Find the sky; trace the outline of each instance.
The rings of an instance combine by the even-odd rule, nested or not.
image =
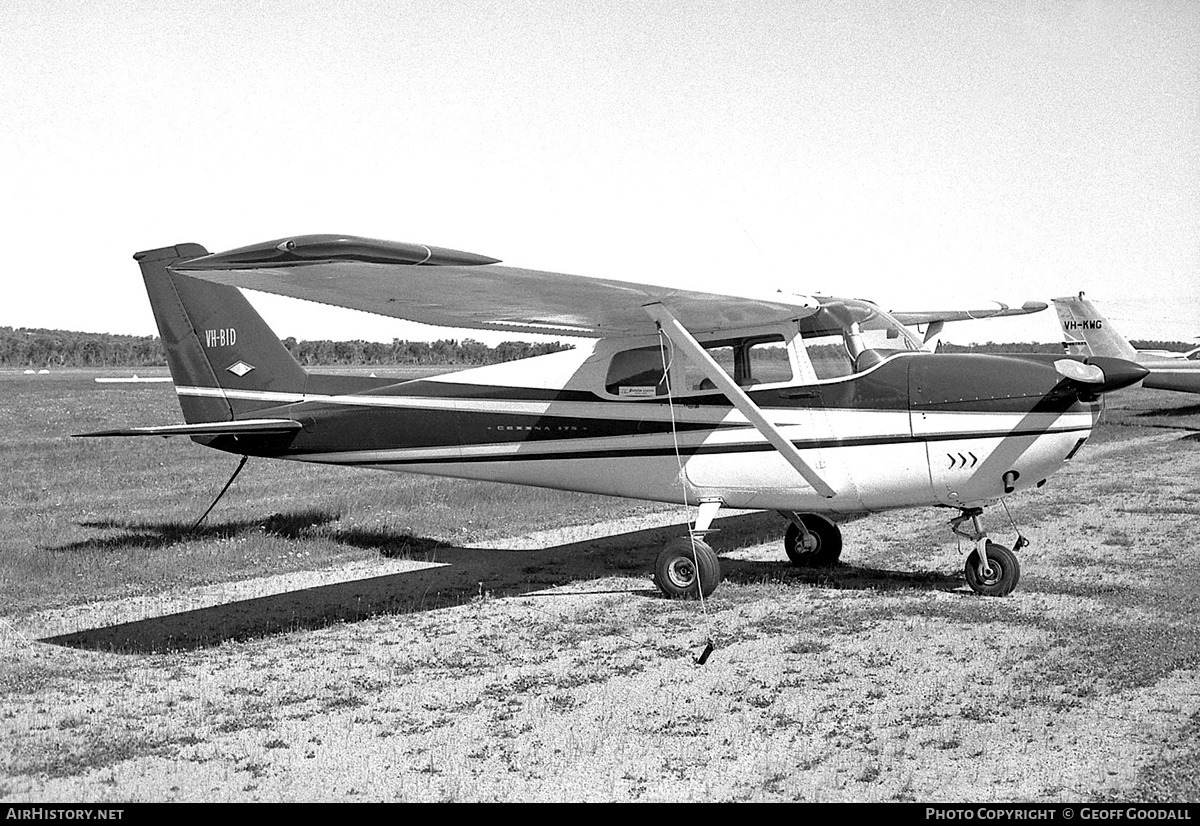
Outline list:
[[[668,0],[452,0],[296,2],[6,0],[0,7],[0,208],[6,247],[0,325],[150,335],[156,330],[132,253],[185,241],[219,251],[295,234],[339,233],[467,250],[501,259],[507,265],[724,292],[746,288],[867,297],[892,310],[959,307],[985,300],[1041,300],[1082,291],[1130,338],[1191,341],[1200,334],[1200,8],[1195,0],[906,2]],[[451,334],[399,321],[254,293],[252,300],[282,338],[433,339]],[[950,341],[1058,341],[1051,310],[1027,318],[950,325]]]

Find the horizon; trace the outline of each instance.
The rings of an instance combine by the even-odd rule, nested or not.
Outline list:
[[[70,7],[19,1],[0,8],[0,134],[8,163],[4,222],[10,237],[0,324],[151,335],[155,328],[132,252],[193,240],[216,252],[298,233],[335,232],[478,252],[512,266],[722,292],[773,289],[869,298],[888,310],[939,309],[995,300],[1016,304],[1084,291],[1127,337],[1145,341],[1200,336],[1200,12],[1188,0],[1081,0],[1069,3],[813,2],[744,4],[707,0],[591,6],[550,6],[518,0],[370,0],[334,7],[315,1],[193,4],[133,0]],[[282,337],[381,340],[449,337],[396,320],[253,293],[252,302]],[[949,341],[1059,338],[1052,310],[1027,317],[947,325]]]
[[[355,338],[344,339],[280,337],[281,342],[292,340],[298,344],[323,342],[352,343],[357,342],[387,344],[396,342],[433,344],[439,341],[449,341],[457,343],[473,342],[483,344],[494,350],[502,344],[561,344],[573,346],[595,343],[599,339],[562,336],[557,338],[549,338],[545,341],[534,341],[528,338],[506,338],[494,344],[489,344],[469,334],[482,331],[463,330],[464,335],[453,335],[439,339],[397,338],[386,340]],[[107,336],[117,338],[130,338],[160,340],[160,335],[156,332],[148,335],[51,328],[14,327],[10,325],[0,325],[0,329],[29,334],[66,334],[78,336]],[[984,340],[963,344],[942,339],[940,343],[952,347],[978,347],[1020,345],[1048,345],[1062,344],[1061,341],[1012,340]],[[1129,339],[1131,344],[1162,345],[1178,345],[1181,350],[1194,348],[1197,342],[1172,339]],[[508,333],[509,337],[522,333]]]

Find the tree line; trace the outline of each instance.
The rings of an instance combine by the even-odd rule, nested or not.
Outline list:
[[[302,341],[289,337],[281,341],[297,361],[304,366],[342,365],[486,365],[571,349],[572,345],[560,342],[542,343],[507,341],[493,347],[471,339],[443,339],[432,342],[395,339],[391,342],[314,340]],[[24,328],[0,327],[0,366],[30,368],[75,367],[149,367],[166,365],[165,353],[158,337]],[[1061,345],[1054,343],[994,343],[963,345],[944,342],[937,347],[940,353],[1062,353]],[[1175,341],[1132,341],[1134,348],[1187,351],[1196,345]]]
[[[518,341],[505,341],[493,347],[472,339],[441,339],[431,342],[394,339],[391,343],[355,340],[349,341],[312,340],[298,341],[293,337],[283,338],[283,344],[300,364],[306,366],[339,365],[465,365],[472,366],[492,364],[572,349],[572,345],[559,342],[537,343]]]
[[[318,340],[302,342],[290,337],[281,341],[300,364],[307,366],[336,365],[364,365],[437,364],[473,366],[490,364],[571,349],[572,345],[560,343],[503,342],[493,347],[471,339],[443,339],[432,342],[396,340],[391,342]],[[165,353],[158,336],[137,336],[103,333],[86,333],[58,330],[0,327],[0,366],[28,368],[79,367],[150,367],[166,365]]]
[[[1000,343],[988,342],[983,344],[961,345],[948,342],[939,342],[936,352],[955,353],[991,353],[1036,354],[1063,354],[1063,346],[1058,343]],[[1162,350],[1174,352],[1186,352],[1195,348],[1198,344],[1174,341],[1150,340],[1131,340],[1130,344],[1137,350]]]

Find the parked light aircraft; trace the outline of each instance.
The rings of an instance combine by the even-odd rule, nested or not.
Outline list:
[[[1140,364],[1150,372],[1140,383],[1144,388],[1163,389],[1200,394],[1200,347],[1186,352],[1174,352],[1159,350],[1137,350],[1080,292],[1077,296],[1053,298],[1064,338],[1063,345],[1068,354],[1113,357]]]
[[[1135,383],[1146,370],[1116,358],[937,354],[926,352],[908,329],[874,304],[862,300],[777,293],[747,297],[503,267],[496,259],[450,249],[320,234],[278,240],[214,254],[193,243],[136,253],[187,424],[106,430],[89,436],[187,435],[197,443],[236,454],[487,480],[670,502],[697,507],[687,533],[660,550],[653,580],[670,597],[709,595],[720,579],[720,562],[703,538],[720,508],[776,510],[789,520],[783,547],[795,565],[828,564],[839,558],[843,538],[830,516],[939,505],[959,511],[950,528],[974,544],[965,567],[966,581],[980,595],[1005,595],[1017,585],[1020,567],[1014,551],[990,540],[979,519],[985,504],[1042,483],[1085,444],[1098,417],[1101,394]],[[441,326],[568,335],[595,340],[573,350],[416,380],[320,375],[301,368],[235,285]]]

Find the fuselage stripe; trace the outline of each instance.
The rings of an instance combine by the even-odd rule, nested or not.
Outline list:
[[[732,406],[695,405],[677,402],[672,411],[665,398],[634,403],[597,398],[593,401],[520,401],[473,397],[378,396],[360,395],[318,395],[176,386],[177,395],[263,402],[281,406],[301,404],[443,411],[459,413],[546,416],[595,420],[634,420],[660,422],[696,423],[714,427],[747,426],[750,422]],[[814,405],[782,406],[764,403],[761,408],[777,425],[810,424],[814,417],[850,413],[862,416],[909,418],[909,407],[845,407]],[[958,409],[942,410],[935,406],[924,406],[921,410],[935,416],[946,412],[961,416],[1011,415],[1013,411]]]
[[[576,445],[564,445],[555,449],[543,444],[519,442],[515,443],[456,447],[354,451],[327,453],[284,452],[279,456],[295,460],[350,465],[381,465],[490,462],[647,457],[674,455],[674,446],[659,446],[583,449]],[[865,437],[844,439],[792,440],[799,450],[828,449],[941,442],[973,439],[1039,437],[1048,434],[1087,434],[1093,429],[1089,425],[1007,430]],[[687,456],[773,451],[774,447],[764,440],[716,445],[680,444],[679,451]]]

